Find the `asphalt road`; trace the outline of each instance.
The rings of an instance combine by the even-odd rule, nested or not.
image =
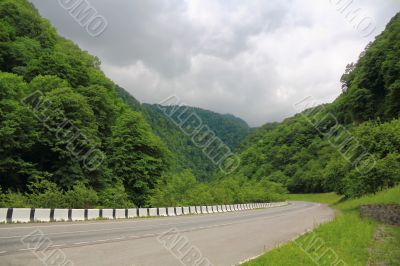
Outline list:
[[[232,213],[226,213],[173,217],[141,219],[109,221],[100,221],[73,223],[27,224],[0,225],[0,265],[63,265],[67,266],[76,265],[83,265],[87,266],[96,265],[128,265],[132,266],[147,265],[195,265],[196,260],[201,266],[214,265],[235,265],[243,261],[261,254],[265,251],[273,248],[280,244],[288,241],[321,223],[334,218],[334,212],[329,207],[320,204],[301,202],[291,202],[289,206],[267,209],[251,210]]]

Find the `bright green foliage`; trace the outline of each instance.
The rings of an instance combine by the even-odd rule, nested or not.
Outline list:
[[[203,125],[207,126],[228,146],[233,150],[237,147],[239,143],[251,130],[244,121],[231,115],[223,115],[198,108],[186,107],[177,110],[172,118],[167,116],[163,111],[164,109],[167,113],[172,112],[173,106],[165,106],[145,104],[142,105],[133,97],[122,88],[118,88],[118,94],[133,110],[142,112],[146,121],[149,123],[154,133],[159,136],[171,152],[172,159],[171,160],[171,172],[177,174],[189,168],[199,181],[211,181],[218,167],[205,155],[201,148],[197,147],[190,136],[186,135],[180,127],[173,122],[183,121],[190,115],[195,114],[199,116]],[[179,120],[176,118],[180,115]]]
[[[282,185],[265,180],[258,181],[250,180],[244,177],[236,176],[232,176],[228,177],[208,183],[199,183],[190,171],[185,171],[180,174],[176,174],[170,177],[166,177],[158,183],[153,195],[148,199],[148,204],[152,206],[178,206],[199,205],[222,204],[247,203],[256,202],[278,201],[284,199],[283,194],[287,192]]]
[[[129,208],[134,207],[134,205],[129,199],[129,197],[122,182],[118,181],[113,184],[113,185],[106,188],[101,191],[99,195],[100,206],[102,206],[108,208]]]
[[[118,117],[115,125],[112,129],[112,135],[108,141],[109,164],[114,171],[114,174],[122,179],[129,194],[133,202],[139,206],[143,206],[146,197],[155,186],[157,180],[161,175],[162,171],[168,164],[166,159],[167,151],[162,142],[152,134],[149,126],[145,124],[143,117],[140,114],[127,110]]]
[[[222,140],[222,142],[232,149],[235,149],[239,144],[248,134],[250,130],[246,122],[241,119],[229,114],[222,115],[217,113],[199,108],[194,107],[182,106],[167,106],[151,105],[147,105],[146,107],[160,112],[160,106],[164,112],[173,115],[169,118],[176,122],[185,121],[189,117],[195,113],[201,121],[201,125],[207,125],[215,134],[218,137]]]
[[[350,116],[355,122],[360,122],[378,118],[385,119],[398,118],[400,113],[398,107],[399,101],[398,94],[400,71],[400,14],[397,14],[389,23],[384,31],[378,36],[374,42],[369,44],[357,63],[341,78],[347,90],[342,96],[343,99],[337,107],[342,110],[347,109],[343,115]]]
[[[140,114],[126,111],[128,108],[116,94],[115,84],[106,77],[100,69],[100,62],[98,58],[90,55],[71,42],[57,35],[53,27],[45,20],[41,18],[33,6],[27,0],[1,0],[0,6],[0,185],[4,190],[3,199],[9,206],[60,207],[77,206],[84,207],[95,206],[100,202],[104,207],[114,201],[132,207],[132,201],[140,203],[148,196],[156,181],[168,168],[164,146],[152,133],[150,128]],[[115,181],[121,178],[124,182],[121,188],[121,182],[114,189]],[[121,191],[127,191],[122,195],[117,194]],[[103,196],[98,199],[97,193]]]
[[[96,191],[95,191],[81,182],[77,182],[72,188],[65,193],[65,205],[69,208],[92,208],[96,207],[99,199],[98,198]]]
[[[68,87],[68,82],[56,76],[53,76],[49,75],[45,76],[39,75],[32,79],[32,80],[29,84],[29,93],[33,93],[37,91],[41,91],[42,93],[46,93],[51,91],[55,89]]]
[[[4,194],[0,188],[0,207],[5,208],[13,207],[17,208],[21,208],[30,207],[28,201],[28,199],[24,194],[17,192],[8,191],[8,193]]]
[[[384,32],[371,43],[362,54],[357,64],[349,64],[342,78],[344,92],[331,104],[323,105],[309,109],[278,124],[267,124],[246,138],[239,149],[242,165],[238,172],[252,179],[268,178],[269,180],[283,184],[293,193],[315,193],[333,191],[351,197],[357,197],[369,193],[373,193],[400,183],[399,175],[400,163],[399,159],[400,149],[399,91],[400,85],[400,13],[391,20]]]
[[[66,205],[65,203],[63,192],[56,184],[40,177],[37,177],[37,179],[29,184],[28,187],[29,195],[29,199],[30,205],[39,208],[55,208]]]

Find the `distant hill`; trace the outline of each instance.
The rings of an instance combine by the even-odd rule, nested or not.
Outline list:
[[[233,150],[237,147],[240,143],[249,133],[250,129],[247,123],[242,119],[230,114],[221,114],[211,111],[195,107],[188,106],[185,115],[189,115],[193,113],[197,114],[205,125],[209,126],[216,135],[228,146]],[[145,109],[151,109],[154,111],[160,112],[158,106],[154,105],[144,104]],[[176,108],[176,106],[164,106],[168,113],[171,109]]]
[[[199,180],[206,181],[212,179],[217,168],[203,152],[202,150],[195,146],[190,137],[185,135],[181,129],[173,123],[173,121],[161,111],[158,105],[146,104],[142,104],[138,101],[125,90],[119,87],[118,94],[133,110],[143,113],[145,120],[149,123],[152,128],[154,133],[162,139],[174,156],[172,168],[172,172],[179,172],[185,169],[190,169]],[[209,126],[212,131],[228,146],[233,150],[236,149],[240,142],[248,135],[251,130],[245,121],[230,114],[220,114],[199,108],[192,107],[188,107],[187,114],[196,113],[201,119],[204,125]],[[167,106],[167,110],[175,107]]]
[[[266,124],[247,137],[241,144],[239,150],[242,163],[237,175],[243,174],[250,179],[268,179],[285,185],[292,192],[314,192],[335,191],[350,197],[371,193],[400,183],[400,26],[400,14],[397,14],[390,22],[385,29],[361,54],[357,64],[349,64],[342,78],[343,92],[333,103],[314,107],[285,120],[281,123]]]

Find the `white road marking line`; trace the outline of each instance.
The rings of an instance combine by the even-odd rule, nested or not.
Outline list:
[[[79,245],[88,244],[91,242],[79,242],[77,243],[72,244],[74,245]]]
[[[0,255],[1,254],[7,253],[7,251],[0,251]]]
[[[107,242],[109,240],[95,240],[92,242]]]
[[[34,248],[26,248],[22,249],[17,249],[20,251],[26,251],[37,250]]]
[[[67,245],[65,244],[60,244],[56,245],[52,245],[52,247],[61,247]]]
[[[121,238],[115,238],[109,239],[109,241],[122,240],[126,238],[122,237],[119,237]]]
[[[157,236],[157,234],[153,234],[155,233],[151,234],[147,234],[140,236],[143,237],[150,237]]]

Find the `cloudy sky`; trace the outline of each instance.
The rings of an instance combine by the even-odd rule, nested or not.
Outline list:
[[[295,113],[293,105],[309,95],[321,102],[330,102],[340,94],[340,77],[348,63],[355,61],[366,45],[378,35],[393,16],[400,11],[400,0],[371,0],[212,0],[85,0],[108,21],[108,26],[100,36],[92,37],[60,3],[79,2],[83,0],[31,0],[43,16],[49,19],[61,34],[77,43],[82,48],[99,57],[102,62],[102,68],[108,76],[142,102],[157,103],[172,95],[179,97],[183,103],[223,113],[230,113],[245,119],[251,126],[258,126],[266,122],[279,121]],[[345,16],[350,10],[356,13]]]

